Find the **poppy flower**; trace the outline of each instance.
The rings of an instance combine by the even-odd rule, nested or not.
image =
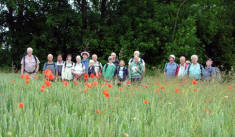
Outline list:
[[[194,79],[192,82],[193,85],[196,85],[197,83],[196,79],[195,81]]]
[[[18,106],[19,108],[23,108],[24,104],[25,103],[20,102]]]
[[[178,93],[180,90],[176,88],[175,91],[175,93]]]
[[[94,79],[93,78],[95,77],[93,73],[91,75],[90,73],[90,78]]]
[[[67,88],[69,84],[67,81],[64,81],[64,84]]]
[[[40,91],[43,92],[46,90],[43,88],[41,88]]]
[[[84,89],[83,92],[86,93],[88,92],[88,89]]]
[[[96,111],[97,114],[100,114],[101,112],[98,108]]]
[[[26,77],[23,77],[27,80],[31,78],[30,77],[27,73],[27,75],[24,76]]]
[[[85,86],[87,86],[88,88],[92,88],[92,84],[87,82],[86,81]]]
[[[46,87],[43,83],[43,85],[41,85],[41,88],[45,88]]]
[[[120,87],[120,91],[123,91],[123,89],[124,88]]]
[[[22,73],[20,77],[21,77],[22,80],[24,77],[24,75]]]
[[[198,91],[196,90],[198,89],[194,88],[194,92]]]
[[[35,79],[39,79],[39,76],[37,75],[35,75]]]
[[[97,81],[93,81],[92,85],[93,83],[93,86],[97,86],[98,84],[98,82]]]
[[[104,94],[108,94],[108,89],[104,89],[106,90],[103,90],[103,94],[106,95]]]
[[[78,81],[74,81],[74,85],[78,85]]]
[[[150,102],[147,100],[145,100],[144,103],[146,105]]]
[[[165,90],[165,87],[163,86],[160,87],[162,88],[160,89]]]
[[[204,111],[208,114],[210,114],[210,111],[207,109]]]
[[[47,80],[44,82],[47,87],[50,87],[51,86],[51,82]]]
[[[144,86],[145,89],[149,88],[147,87],[149,86]]]
[[[126,84],[129,85],[131,84],[131,81],[127,80],[129,81],[126,81]]]
[[[99,75],[96,75],[96,78],[99,79]]]
[[[160,93],[160,89],[158,88],[156,89],[157,93]]]
[[[231,90],[234,88],[232,86],[228,86],[228,89]]]
[[[50,80],[54,80],[54,76],[55,75],[51,74],[49,75],[48,76],[49,81]]]
[[[107,85],[109,86],[107,87],[112,88],[112,85],[110,84]]]
[[[110,96],[110,94],[108,93],[104,95],[106,96],[104,97],[109,98]]]
[[[29,84],[29,80],[28,78],[25,82],[25,84]]]
[[[84,74],[84,80],[88,80],[89,79],[89,75],[88,74]]]

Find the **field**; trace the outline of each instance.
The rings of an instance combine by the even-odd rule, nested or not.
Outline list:
[[[191,80],[179,81],[166,81],[161,77],[145,77],[141,86],[124,86],[120,88],[112,84],[105,83],[101,81],[95,82],[90,81],[85,85],[81,82],[76,83],[72,82],[71,83],[53,82],[51,86],[47,83],[49,87],[45,87],[44,81],[40,75],[38,80],[29,80],[21,79],[19,74],[14,74],[0,73],[0,137],[6,137],[10,136],[17,137],[109,137],[189,137],[235,137],[235,89],[235,80],[228,83],[213,83],[195,82]]]

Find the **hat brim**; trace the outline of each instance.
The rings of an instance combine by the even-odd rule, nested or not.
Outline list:
[[[81,55],[82,57],[85,53],[89,58],[90,54],[87,52],[82,52]]]

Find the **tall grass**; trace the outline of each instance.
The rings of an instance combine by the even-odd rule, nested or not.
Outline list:
[[[45,92],[40,92],[41,86],[44,82],[42,79],[36,80],[31,80],[28,85],[17,74],[7,74],[1,73],[0,78],[0,136],[33,137],[116,137],[124,136],[135,137],[189,137],[193,136],[198,137],[235,137],[235,97],[234,82],[220,84],[218,83],[209,83],[199,82],[194,86],[191,81],[165,81],[161,76],[157,77],[146,76],[141,86],[123,86],[123,90],[115,86],[108,88],[105,84],[102,88],[100,84],[96,87],[88,89],[81,81],[77,86],[70,82],[68,88],[62,82],[54,82],[51,87],[45,88]],[[102,92],[104,89],[108,89],[110,94],[110,98],[105,98]],[[22,109],[18,107],[19,102],[25,103]],[[82,92],[85,88],[89,91],[86,93]],[[145,99],[150,103],[144,104]],[[100,113],[95,112],[100,109]],[[164,86],[165,90],[160,89]],[[157,92],[159,88],[161,93]],[[229,90],[228,86],[231,86]]]

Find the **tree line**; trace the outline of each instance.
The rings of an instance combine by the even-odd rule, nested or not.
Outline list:
[[[11,66],[12,64],[19,68],[21,58],[26,52],[26,47],[33,47],[35,56],[36,54],[41,62],[45,61],[48,53],[55,55],[61,53],[65,56],[70,53],[75,56],[83,50],[98,54],[100,62],[104,63],[111,52],[116,52],[120,59],[128,60],[133,55],[133,51],[137,50],[141,51],[141,56],[145,61],[147,66],[163,67],[167,60],[170,54],[174,54],[178,57],[184,55],[189,59],[192,54],[199,54],[199,61],[203,64],[206,58],[213,58],[214,64],[224,70],[230,70],[235,64],[234,35],[234,12],[235,2],[231,0],[136,0],[41,0],[0,0],[0,41],[1,45],[0,54],[0,66]]]

